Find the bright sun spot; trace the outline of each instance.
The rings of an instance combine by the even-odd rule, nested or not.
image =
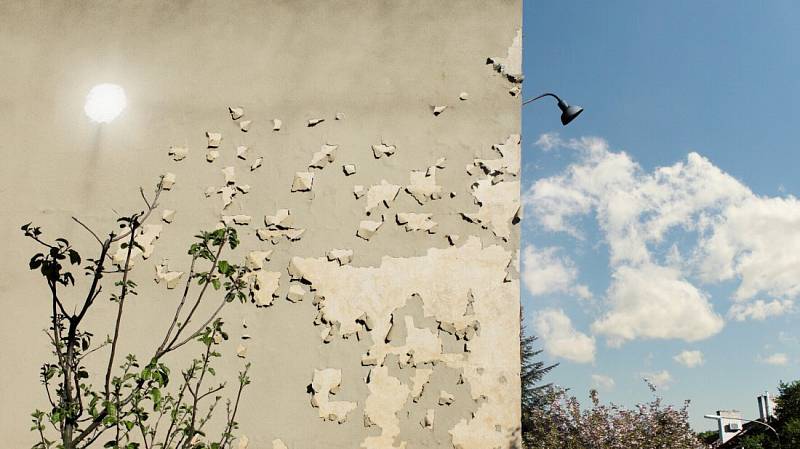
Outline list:
[[[84,108],[86,115],[92,120],[99,123],[109,123],[118,116],[127,105],[126,95],[123,88],[119,85],[106,83],[97,85],[92,88],[87,96]]]

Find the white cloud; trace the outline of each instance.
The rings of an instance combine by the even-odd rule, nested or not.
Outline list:
[[[546,230],[567,233],[579,239],[584,238],[579,226],[586,217],[595,219],[609,249],[609,263],[614,275],[608,294],[606,314],[595,323],[594,330],[608,336],[613,344],[636,338],[678,338],[690,341],[706,338],[722,329],[722,319],[713,310],[700,285],[731,281],[737,282],[734,305],[728,315],[735,320],[760,319],[789,312],[800,293],[800,201],[793,197],[767,197],[755,195],[749,188],[696,153],[689,153],[686,160],[646,173],[627,153],[610,151],[607,142],[598,138],[562,139],[556,134],[547,134],[536,143],[544,149],[567,148],[579,153],[576,161],[559,174],[537,180],[525,194],[524,201],[531,217]],[[643,281],[655,273],[652,286]],[[767,300],[753,301],[757,295],[767,295]]]
[[[778,366],[784,366],[788,364],[789,360],[788,356],[784,353],[775,353],[765,357],[760,357],[760,361],[766,364]]]
[[[569,257],[558,255],[558,248],[549,247],[539,250],[532,245],[527,245],[523,253],[523,270],[521,276],[528,291],[535,296],[553,293],[570,293],[585,299],[592,298],[587,286],[576,283],[578,272],[573,261]]]
[[[600,374],[592,374],[591,377],[592,383],[592,387],[598,390],[609,391],[614,389],[615,385],[614,379],[608,376]]]
[[[576,330],[572,325],[570,318],[561,309],[545,309],[538,312],[534,318],[533,325],[536,335],[540,337],[544,344],[544,348],[549,354],[578,363],[588,363],[594,361],[595,351],[595,339]]]
[[[735,304],[729,309],[728,316],[738,321],[743,321],[747,319],[760,320],[760,321],[772,316],[778,316],[789,312],[793,310],[793,302],[789,300],[781,300],[777,299],[769,302],[762,300],[757,300],[751,303],[739,303]]]
[[[704,361],[703,353],[698,350],[685,350],[673,357],[675,361],[689,368],[693,368],[701,365],[705,362]]]
[[[697,341],[718,333],[723,327],[723,319],[714,313],[708,300],[707,295],[682,278],[677,270],[670,268],[653,265],[645,265],[640,267],[621,266],[613,274],[612,284],[607,292],[608,312],[593,323],[592,329],[595,333],[605,335],[612,346],[617,346],[628,340],[640,338],[681,339],[687,341]]]
[[[674,380],[669,372],[665,370],[658,372],[646,373],[642,373],[642,377],[658,389],[664,390],[668,390],[670,385]]]

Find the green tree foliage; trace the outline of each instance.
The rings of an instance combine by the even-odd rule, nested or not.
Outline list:
[[[51,314],[47,333],[53,356],[41,366],[40,379],[49,407],[32,412],[32,429],[38,440],[32,449],[81,449],[95,447],[122,449],[225,449],[230,447],[237,426],[236,417],[242,392],[249,383],[249,363],[240,371],[233,399],[226,400],[226,417],[218,426],[224,430],[215,438],[206,434],[206,428],[221,400],[227,381],[215,381],[214,361],[222,356],[217,346],[227,338],[219,312],[228,303],[247,300],[249,294],[246,268],[229,262],[222,257],[224,251],[235,249],[239,242],[235,229],[227,227],[210,232],[201,232],[189,249],[190,267],[184,289],[173,315],[167,317],[163,340],[142,363],[134,353],[119,357],[117,353],[126,307],[137,294],[137,284],[132,278],[134,249],[144,250],[136,239],[147,219],[155,209],[162,189],[160,182],[151,201],[141,191],[147,210],[118,219],[119,231],[110,231],[104,239],[75,218],[94,238],[99,246],[97,258],[84,259],[65,238],[46,239],[40,227],[29,224],[22,226],[22,232],[44,250],[30,258],[29,268],[39,273],[47,286]],[[98,298],[106,297],[113,305],[115,316],[107,337],[98,343],[86,326],[86,318],[95,313]],[[200,354],[176,376],[164,357],[190,343],[201,346]],[[74,273],[82,269],[89,280],[87,291],[78,294]],[[114,244],[125,253],[124,263],[115,263],[109,253]],[[223,293],[216,301],[207,293],[218,290]],[[103,374],[98,378],[92,376],[97,370]]]
[[[534,348],[537,337],[533,335],[527,335],[526,328],[521,317],[520,324],[520,341],[521,375],[522,430],[523,443],[528,447],[528,440],[532,437],[534,411],[542,408],[548,403],[551,395],[552,386],[550,383],[542,384],[543,379],[557,364],[548,365],[537,358],[543,351]]]

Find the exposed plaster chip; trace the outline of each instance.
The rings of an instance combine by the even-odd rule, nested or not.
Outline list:
[[[434,167],[441,169],[447,168],[446,167],[446,158],[444,157],[438,158],[435,164]],[[430,172],[432,167],[427,170]]]
[[[227,226],[238,225],[242,226],[243,225],[247,225],[251,222],[252,217],[248,215],[238,214],[240,215],[223,215],[220,220]]]
[[[264,222],[267,227],[274,227],[280,229],[290,229],[292,224],[291,213],[289,209],[280,209],[276,211],[275,215],[265,215]]]
[[[434,235],[437,223],[431,220],[432,214],[428,213],[398,213],[396,216],[396,220],[399,225],[405,225],[405,229],[407,232],[416,231],[424,231]]]
[[[356,199],[360,199],[366,192],[365,186],[361,185],[354,185],[354,190],[353,188],[354,194]]]
[[[411,385],[412,385],[410,393],[413,401],[416,402],[420,399],[423,393],[425,385],[429,382],[433,372],[433,369],[427,368],[416,368],[414,374],[411,378]]]
[[[365,240],[369,241],[374,234],[376,233],[383,223],[383,216],[381,221],[364,220],[359,223],[359,228],[357,231],[356,235],[361,238]]]
[[[451,246],[456,244],[460,238],[460,235],[456,234],[449,234],[445,237],[447,237],[448,241]]]
[[[482,170],[486,174],[490,176],[497,176],[508,173],[518,177],[520,170],[520,135],[516,134],[512,134],[506,139],[505,143],[492,145],[492,149],[498,152],[502,157],[498,159],[474,159],[474,165]]]
[[[262,240],[269,240],[276,245],[282,236],[291,241],[299,240],[305,230],[300,228],[294,228],[292,225],[292,218],[289,209],[279,209],[275,215],[265,215],[264,222],[267,228],[257,230],[257,236]]]
[[[461,213],[466,220],[478,223],[485,228],[489,228],[496,236],[506,240],[510,237],[512,221],[520,208],[519,191],[520,185],[519,181],[510,181],[493,184],[488,178],[476,182],[472,187],[472,192],[476,202],[480,207],[477,213]]]
[[[256,170],[258,168],[262,165],[263,159],[262,157],[257,157],[254,162],[251,164],[250,169],[252,171]]]
[[[436,184],[436,178],[435,176],[436,166],[432,166],[424,171],[413,170],[410,174],[410,183],[405,190],[414,197],[417,202],[422,205],[431,200],[440,199],[441,195],[442,187]]]
[[[213,194],[218,192],[218,189],[212,186],[208,187],[207,187],[204,193],[205,197],[208,198],[212,196]]]
[[[162,182],[161,180],[163,190],[171,190],[176,182],[176,176],[175,174],[171,172],[167,172],[163,177]]]
[[[352,260],[352,257],[354,253],[352,249],[334,249],[327,252],[326,255],[329,261],[337,261],[340,266],[349,264]]]
[[[249,147],[244,145],[238,145],[236,149],[236,154],[239,159],[246,160],[249,149]]]
[[[272,441],[272,449],[288,449],[288,448],[283,441],[279,439],[276,439]]]
[[[221,170],[225,178],[225,183],[228,185],[236,184],[235,167],[231,166],[227,166],[229,167],[226,167]]]
[[[239,123],[240,129],[243,132],[248,132],[251,124],[252,124],[252,120],[244,120]]]
[[[244,185],[236,185],[236,189],[244,194],[250,193],[249,192],[251,187],[247,184],[242,184]]]
[[[339,120],[340,121],[345,119],[345,114],[341,112],[337,112],[335,115],[335,120]]]
[[[325,167],[328,163],[334,162],[335,158],[335,153],[339,145],[332,145],[327,143],[322,145],[321,149],[313,154],[311,161],[308,168],[317,168],[321,169]]]
[[[352,164],[346,164],[342,166],[343,171],[346,176],[348,176],[352,175],[356,173],[356,165]]]
[[[434,422],[435,410],[433,409],[427,409],[426,413],[422,421],[421,422],[422,427],[428,429],[433,429]]]
[[[487,59],[487,64],[492,64],[494,69],[505,76],[510,82],[520,83],[523,81],[522,68],[522,30],[518,29],[510,47],[508,49],[505,57],[491,57]]]
[[[232,202],[235,195],[237,191],[234,187],[230,186],[223,186],[216,192],[220,194],[222,198],[223,204],[223,210],[227,208]]]
[[[220,152],[217,150],[208,150],[206,154],[206,159],[208,162],[212,162],[217,159],[220,155]]]
[[[306,293],[306,291],[301,284],[294,283],[290,285],[288,290],[286,299],[291,302],[295,303],[303,300]]]
[[[141,256],[145,259],[149,258],[154,250],[154,242],[159,237],[160,233],[163,229],[163,225],[154,225],[146,224],[137,230],[137,235],[134,240],[138,245],[131,248],[130,265],[133,266],[135,259]],[[124,266],[129,248],[123,248],[122,244],[127,243],[127,239],[123,239],[112,257],[112,263],[120,267]]]
[[[167,289],[173,289],[178,286],[180,280],[184,273],[179,271],[169,271],[166,259],[159,264],[155,265],[156,275],[154,280],[157,284],[163,281],[166,283]]]
[[[257,270],[247,274],[251,287],[251,296],[255,301],[257,306],[268,306],[272,305],[274,299],[277,295],[277,290],[279,289],[281,272],[270,272],[262,270]]]
[[[367,199],[365,208],[365,212],[369,215],[373,209],[382,203],[387,208],[389,208],[391,203],[395,200],[401,188],[399,185],[390,184],[385,180],[381,180],[381,184],[370,186],[367,192]]]
[[[171,146],[169,150],[168,155],[172,156],[174,161],[181,161],[187,157],[189,151],[188,147],[178,146]]]
[[[282,120],[278,119],[274,119],[272,120],[273,124],[273,131],[278,131],[281,129],[282,125]]]
[[[247,356],[247,347],[243,344],[240,343],[237,347],[236,352],[238,357],[242,358],[246,358]],[[241,444],[240,442],[240,447],[242,447]],[[246,446],[247,445],[243,446],[246,447]]]
[[[175,210],[168,209],[164,209],[162,212],[162,220],[167,223],[172,223],[174,219],[175,214]]]
[[[247,269],[252,271],[264,269],[264,262],[269,260],[273,251],[271,250],[266,251],[253,251],[249,252],[245,259],[245,264]],[[243,323],[243,326],[247,328],[246,323]]]
[[[467,100],[469,98],[469,94],[466,92],[461,92],[459,95],[459,99],[463,101]]]
[[[512,87],[509,90],[509,94],[514,97],[518,96],[521,92],[521,87],[517,85]]]
[[[439,405],[444,405],[448,406],[452,404],[455,400],[455,396],[451,394],[444,390],[441,390],[440,393],[438,401]]]
[[[387,367],[380,366],[372,368],[367,379],[367,386],[370,393],[366,400],[364,411],[365,425],[374,425],[381,429],[381,434],[377,436],[367,436],[360,447],[367,449],[378,449],[405,448],[405,442],[400,442],[398,447],[394,442],[400,435],[400,423],[397,415],[404,407],[409,397],[410,389],[398,379],[390,375]]]
[[[438,116],[447,109],[447,105],[435,105],[433,106],[432,107],[432,111],[434,116]]]
[[[291,189],[292,192],[301,192],[310,191],[312,188],[314,176],[314,172],[296,172],[294,180]]]
[[[207,142],[207,148],[215,148],[219,147],[222,139],[222,134],[217,132],[206,132]]]
[[[239,106],[240,107],[230,107],[228,108],[230,113],[233,120],[237,120],[243,116],[244,114],[244,110],[243,108]]]
[[[304,233],[306,229],[258,229],[256,232],[258,238],[263,241],[269,241],[273,244],[277,244],[282,236],[290,241],[296,241],[300,239]]]
[[[376,145],[372,145],[373,154],[376,159],[380,159],[383,156],[390,157],[395,153],[396,149],[396,145],[389,145],[383,142],[379,143],[381,144]]]
[[[307,125],[309,127],[313,127],[321,123],[326,119],[323,118],[312,118],[314,119],[309,119]]]
[[[311,385],[312,394],[311,405],[319,410],[319,417],[325,420],[335,421],[341,424],[347,420],[347,414],[357,407],[357,403],[346,401],[331,401],[330,396],[336,394],[339,390],[341,386],[341,370],[332,368],[321,369],[315,369]]]

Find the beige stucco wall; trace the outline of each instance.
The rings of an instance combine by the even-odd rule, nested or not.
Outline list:
[[[278,437],[291,449],[316,448],[456,447],[478,449],[515,447],[519,426],[518,285],[519,97],[508,93],[517,86],[485,62],[491,57],[513,69],[518,60],[521,1],[336,1],[0,2],[0,111],[0,184],[4,257],[0,261],[0,338],[3,344],[0,366],[0,430],[6,447],[30,447],[29,412],[47,405],[37,377],[40,364],[49,356],[45,335],[49,306],[46,288],[26,264],[35,249],[17,228],[30,220],[42,226],[49,237],[64,236],[77,243],[86,258],[95,250],[91,238],[69,219],[74,215],[101,232],[113,229],[117,214],[141,208],[138,185],[151,189],[160,175],[174,172],[177,184],[162,196],[161,207],[177,211],[172,224],[162,223],[160,210],[151,224],[163,226],[151,257],[137,262],[134,277],[142,287],[127,309],[120,351],[148,354],[164,330],[179,293],[153,281],[156,265],[167,259],[170,270],[187,271],[186,249],[195,231],[214,228],[222,215],[250,215],[250,225],[238,226],[243,244],[231,258],[243,259],[252,250],[273,250],[262,271],[280,275],[280,284],[269,307],[233,304],[223,311],[231,336],[219,376],[232,376],[243,362],[234,353],[242,343],[252,364],[253,385],[247,390],[240,415],[241,429],[253,449],[269,448]],[[89,122],[83,113],[84,96],[93,85],[110,81],[126,88],[129,106],[117,120],[104,126]],[[318,369],[341,370],[341,388],[330,400],[343,402],[342,423],[320,418],[326,407],[313,408],[307,388]],[[279,209],[290,209],[294,228],[306,230],[298,240],[261,241],[256,234]],[[204,195],[208,187],[224,187],[224,167],[235,167],[237,186],[250,185],[249,193],[238,193],[224,211],[220,194]],[[381,185],[382,180],[398,189],[366,215],[367,203],[380,189],[357,199],[353,187]],[[111,332],[112,303],[101,301],[89,325],[98,336]],[[436,226],[430,233],[398,224],[397,213],[428,214]],[[206,131],[223,133],[219,159],[206,162]],[[313,156],[326,144],[337,145],[334,161],[309,169]],[[296,172],[315,173],[310,192],[290,192]],[[226,109],[241,105],[252,127],[244,134]],[[381,221],[385,222],[368,241],[355,235],[362,221]],[[331,249],[352,249],[352,262],[342,265],[325,257]],[[301,284],[307,293],[301,302],[286,301],[289,286]],[[171,146],[189,147],[188,157],[178,162],[167,154]],[[394,154],[377,158],[372,145],[395,145]],[[429,409],[435,411],[432,429],[419,424]],[[455,396],[452,405],[439,405],[441,390]],[[238,145],[250,146],[246,161],[235,157]],[[370,331],[356,322],[365,312],[372,322]],[[355,164],[356,174],[345,176],[342,164]],[[446,111],[434,117],[433,105],[447,105]],[[318,126],[307,127],[308,119],[325,118]],[[275,117],[284,123],[280,131],[272,131]],[[259,169],[249,169],[258,156],[264,159]],[[390,343],[384,338],[394,322]],[[329,344],[322,341],[334,329]]]

